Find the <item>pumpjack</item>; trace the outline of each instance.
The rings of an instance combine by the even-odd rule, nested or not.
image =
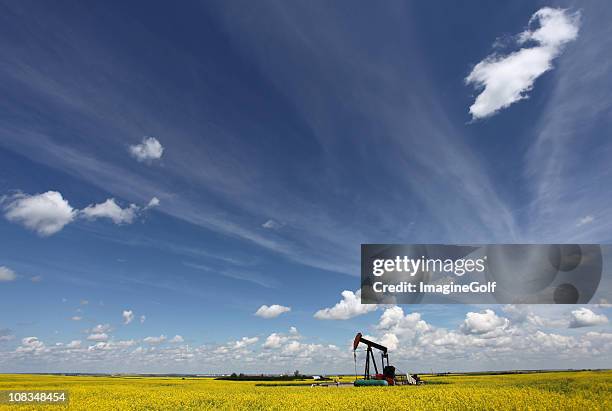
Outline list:
[[[396,374],[396,368],[389,364],[388,348],[378,343],[369,340],[363,337],[361,333],[357,333],[353,345],[354,358],[356,363],[356,351],[360,343],[366,345],[366,355],[364,375],[364,379],[357,379],[354,385],[358,386],[375,385],[416,385],[422,383],[417,375],[410,375]],[[382,373],[380,373],[375,359],[373,348],[379,350],[381,354],[381,369]],[[374,367],[374,375],[371,375],[370,360]]]

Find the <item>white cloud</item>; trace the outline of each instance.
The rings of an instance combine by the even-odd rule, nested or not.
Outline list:
[[[264,318],[268,319],[277,317],[283,313],[291,311],[290,307],[274,304],[270,306],[263,305],[256,311],[254,315]]]
[[[171,339],[168,341],[171,343],[180,343],[184,342],[184,338],[180,335],[176,335]]]
[[[4,266],[0,266],[0,282],[7,282],[15,280],[17,276],[16,275],[14,271],[9,268]]]
[[[399,346],[400,342],[399,339],[396,334],[392,333],[385,333],[379,341],[379,343],[386,347],[390,350],[396,350]]]
[[[237,349],[243,348],[250,345],[254,344],[260,339],[257,337],[244,337],[240,340],[236,341],[231,344],[231,347]]]
[[[263,345],[263,348],[279,348],[284,342],[288,340],[288,337],[282,335],[277,333],[271,333],[266,339]]]
[[[68,348],[80,348],[82,342],[79,340],[73,340],[65,346]]]
[[[159,344],[164,342],[168,338],[163,334],[158,337],[150,336],[143,339],[144,342],[150,344]]]
[[[133,311],[131,310],[124,310],[122,313],[123,321],[124,325],[128,325],[129,324],[133,321],[134,317]]]
[[[122,340],[115,342],[110,342],[113,344],[118,347],[130,347],[136,345],[137,342],[134,340]]]
[[[482,90],[469,110],[474,119],[485,118],[518,101],[527,98],[527,93],[531,90],[536,79],[544,73],[552,69],[552,62],[561,52],[564,45],[577,38],[579,26],[579,13],[572,14],[562,9],[555,9],[546,7],[537,11],[531,18],[529,22],[530,28],[519,35],[517,41],[519,45],[534,43],[534,47],[525,47],[508,55],[502,56],[494,54],[489,56],[475,66],[471,73],[465,78],[466,84],[472,84],[477,88]]]
[[[590,215],[588,215],[579,219],[575,226],[579,227],[588,224],[592,223],[594,221],[594,217]]]
[[[48,350],[44,343],[36,337],[27,337],[22,339],[22,343],[21,346],[17,347],[16,352],[19,353],[28,353],[32,354],[37,355],[47,352]]]
[[[405,315],[403,309],[397,305],[386,309],[381,316],[376,328],[380,330],[389,331],[400,335],[404,335],[408,334],[413,335],[417,332],[425,332],[430,330],[430,325],[421,319],[421,314],[417,312],[410,313]]]
[[[602,308],[612,308],[612,303],[611,303],[605,298],[600,298],[598,304],[596,304],[597,307]]]
[[[361,298],[361,290],[358,290],[354,293],[351,291],[346,290],[341,293],[342,297],[341,301],[337,303],[334,307],[321,309],[314,314],[314,318],[325,320],[345,320],[374,311],[378,308],[377,305],[371,304],[361,304],[360,300]]]
[[[98,324],[90,330],[88,331],[91,333],[107,333],[111,331],[112,329],[112,327],[108,324]]]
[[[81,321],[82,319],[82,317],[80,316],[75,316],[71,317],[71,320],[76,321]]]
[[[271,220],[268,220],[264,223],[262,225],[263,228],[270,229],[277,229],[283,226],[282,225],[282,224],[274,220],[270,219]]]
[[[349,349],[338,349],[336,345],[319,342],[322,336],[316,335],[317,343],[303,341],[304,337],[298,335],[297,330],[290,329],[285,333],[271,333],[260,346],[258,337],[244,337],[220,346],[192,346],[185,344],[158,344],[162,342],[181,341],[176,337],[167,340],[164,336],[146,338],[152,344],[141,347],[133,340],[115,341],[109,338],[105,341],[94,341],[85,347],[78,341],[58,342],[48,346],[34,336],[23,339],[19,347],[13,350],[6,344],[0,344],[0,365],[17,367],[34,362],[43,368],[54,364],[65,363],[68,369],[77,365],[99,364],[106,369],[110,367],[127,372],[148,372],[160,368],[182,372],[197,372],[203,362],[215,372],[230,372],[236,370],[247,372],[276,372],[297,368],[308,373],[321,372],[320,364],[345,372],[352,371],[352,354]],[[391,349],[392,362],[409,372],[425,369],[444,370],[480,370],[484,367],[513,369],[527,366],[545,368],[558,364],[607,367],[605,362],[612,352],[612,334],[607,326],[596,332],[585,332],[581,329],[552,333],[533,328],[531,324],[524,322],[514,328],[507,327],[498,333],[499,326],[475,327],[477,331],[494,330],[483,333],[464,333],[461,326],[455,329],[437,328],[425,322],[417,312],[405,313],[401,307],[388,307],[381,316],[379,321],[370,328],[377,332],[370,338]],[[548,307],[542,307],[542,313],[552,313],[556,316],[561,306],[550,312]],[[360,364],[365,356],[361,349],[357,353]],[[495,317],[485,310],[479,313],[493,319]],[[11,335],[10,330],[0,330],[0,335]],[[422,307],[427,310],[440,313],[437,308]],[[566,315],[573,308],[565,308]],[[503,328],[503,323],[492,320]],[[92,368],[93,373],[103,368]],[[349,345],[347,334],[345,348]],[[143,364],[149,364],[144,368],[138,368]]]
[[[43,236],[49,236],[58,232],[66,225],[74,220],[76,212],[58,191],[48,191],[44,193],[33,195],[21,194],[16,194],[10,197],[5,197],[1,200],[4,205],[5,216],[9,221],[19,223]]]
[[[102,203],[90,205],[82,210],[81,211],[81,215],[88,219],[93,220],[100,218],[109,218],[116,224],[131,224],[141,208],[136,205],[131,203],[127,208],[122,208],[117,204],[113,198],[111,198]]]
[[[487,309],[480,313],[472,312],[468,312],[464,321],[460,328],[461,331],[466,334],[476,334],[483,335],[497,331],[506,329],[509,325],[509,320],[506,318],[497,316],[494,311]]]
[[[100,333],[96,333],[90,334],[87,338],[87,340],[97,342],[106,342],[109,338],[108,334],[102,332]]]
[[[4,328],[6,329],[0,329],[0,342],[13,340],[14,336],[11,331],[12,330]]]
[[[507,315],[513,324],[520,325],[526,325],[530,327],[555,328],[567,328],[569,324],[566,314],[568,310],[561,305],[552,306],[540,305],[525,305],[521,304],[517,305],[509,304],[502,307],[502,311]]]
[[[153,197],[146,206],[142,207],[132,204],[125,208],[121,208],[114,199],[110,198],[100,204],[92,204],[81,210],[74,209],[63,197],[61,193],[54,191],[48,191],[41,194],[30,195],[21,193],[10,196],[5,196],[0,199],[0,203],[3,207],[6,219],[23,225],[27,228],[37,232],[41,237],[49,236],[58,232],[78,217],[93,220],[100,218],[108,218],[116,224],[131,224],[140,213],[159,205],[159,198]],[[35,276],[32,281],[39,280],[43,277]]]
[[[156,197],[152,197],[148,204],[147,203],[146,209],[151,208],[159,206],[160,202],[160,200]]]
[[[239,340],[228,342],[227,344],[219,346],[214,349],[214,353],[224,355],[228,354],[232,354],[239,357],[243,354],[249,352],[248,347],[254,344],[259,341],[259,337],[244,337]]]
[[[392,350],[396,350],[401,346],[400,341],[419,341],[425,335],[433,331],[433,327],[423,320],[420,313],[416,312],[410,313],[405,315],[403,309],[398,306],[386,308],[375,327],[375,328],[383,333],[379,338],[370,337]]]
[[[146,321],[146,317],[145,315],[141,315],[140,318],[140,323],[142,324]]]
[[[139,162],[148,161],[161,158],[163,153],[164,149],[160,142],[156,138],[152,137],[145,137],[140,144],[132,145],[129,147],[129,151],[132,156]]]
[[[603,314],[597,314],[587,308],[583,307],[578,309],[571,312],[570,317],[570,321],[569,328],[576,328],[593,326],[604,325],[608,323],[608,318]]]

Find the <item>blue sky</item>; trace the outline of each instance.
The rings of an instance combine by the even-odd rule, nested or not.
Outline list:
[[[0,190],[3,216],[0,227],[0,371],[286,371],[297,367],[319,373],[324,362],[337,371],[353,370],[347,343],[358,330],[394,344],[403,369],[429,370],[430,366],[457,369],[602,366],[612,347],[608,302],[588,307],[416,306],[369,308],[357,305],[360,243],[611,242],[611,85],[611,9],[603,2],[534,2],[447,4],[440,2],[256,2],[210,2],[154,3],[150,2],[70,3],[2,2],[0,16]],[[541,347],[516,359],[521,346]],[[266,316],[254,315],[262,305],[273,306]]]

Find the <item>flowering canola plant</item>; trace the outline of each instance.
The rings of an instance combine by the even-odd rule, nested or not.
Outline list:
[[[612,371],[583,371],[579,372],[555,372],[503,375],[469,375],[423,376],[427,384],[419,386],[324,388],[312,388],[304,381],[282,386],[275,382],[224,381],[205,378],[144,377],[12,375],[0,375],[0,390],[65,390],[69,392],[69,405],[0,405],[0,410],[62,410],[163,410],[305,410],[319,409],[332,410],[407,410],[455,410],[612,410]],[[351,380],[343,376],[342,381]]]

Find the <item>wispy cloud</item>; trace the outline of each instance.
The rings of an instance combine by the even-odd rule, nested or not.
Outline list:
[[[579,227],[588,224],[592,223],[594,221],[594,217],[590,215],[588,215],[579,219],[577,223],[575,224]]]
[[[221,23],[231,24],[240,52],[248,53],[273,89],[281,90],[272,102],[283,114],[291,130],[283,144],[304,144],[305,153],[320,153],[314,168],[311,158],[284,164],[270,151],[241,136],[260,123],[247,108],[243,123],[227,122],[225,127],[211,126],[215,118],[186,114],[184,93],[167,90],[164,107],[158,107],[153,100],[146,110],[136,97],[114,83],[90,84],[92,91],[108,104],[92,108],[83,103],[82,89],[72,83],[66,70],[39,71],[35,53],[15,53],[11,58],[32,69],[9,73],[61,110],[73,110],[89,120],[87,128],[77,132],[108,143],[94,151],[84,145],[68,145],[58,137],[43,133],[27,124],[14,124],[0,128],[6,146],[40,163],[63,170],[110,192],[114,196],[146,202],[154,193],[164,200],[163,212],[192,224],[253,244],[296,262],[321,269],[357,275],[359,266],[354,246],[384,236],[390,241],[399,241],[411,233],[427,241],[476,241],[488,238],[513,240],[516,227],[512,216],[486,172],[486,167],[461,140],[461,132],[450,122],[436,98],[426,73],[412,64],[407,53],[394,54],[387,60],[372,60],[352,31],[338,26],[334,19],[322,18],[321,5],[312,4],[293,10],[289,6],[264,4],[257,12],[277,22],[266,27],[255,26],[243,11],[230,8],[219,10]],[[165,157],[163,174],[150,167],[138,167],[117,157],[114,152],[126,139],[142,133],[141,124],[150,125],[152,134],[177,136],[165,144],[173,155]],[[95,60],[104,49],[64,35],[67,47],[81,49],[88,60]],[[136,59],[124,59],[118,67],[99,66],[111,79],[117,70],[136,71],[151,69]],[[262,46],[269,37],[276,56],[298,53],[295,59],[282,59],[292,65],[282,69]],[[361,118],[357,132],[339,133],[347,116]],[[371,173],[369,156],[373,147],[387,160]],[[270,216],[286,225],[280,230],[260,230]],[[364,183],[341,190],[334,189],[349,176]],[[190,62],[191,57],[169,48],[177,65]],[[422,223],[397,228],[397,220],[413,219],[420,214]],[[397,25],[394,39],[410,39],[404,25]],[[454,198],[453,219],[448,217],[447,197]],[[271,123],[268,135],[288,134]],[[119,113],[111,102],[119,100],[128,112]],[[158,113],[166,113],[173,121],[163,122]],[[170,130],[164,123],[180,124],[180,129]],[[357,142],[359,146],[349,152],[343,149]],[[321,65],[308,65],[303,61],[320,61]],[[174,193],[188,182],[190,189]],[[342,45],[324,39],[342,39]],[[414,47],[402,41],[397,47]],[[271,165],[282,168],[270,174]],[[312,86],[304,87],[304,77]],[[351,204],[351,212],[346,212],[346,204]],[[329,115],[340,108],[340,115]],[[419,136],[428,136],[427,143]]]
[[[254,271],[245,271],[238,269],[231,268],[227,269],[217,269],[201,264],[190,262],[183,262],[183,265],[198,270],[207,272],[211,274],[224,276],[233,279],[253,283],[266,288],[275,288],[278,286],[278,282],[272,278],[266,276]]]
[[[581,10],[583,22],[576,43],[567,49],[558,59],[554,82],[543,111],[530,134],[536,137],[526,153],[523,175],[528,184],[531,200],[528,204],[526,232],[529,241],[550,242],[582,242],[586,243],[609,242],[612,225],[612,210],[609,205],[612,200],[612,192],[603,189],[612,177],[612,167],[609,160],[612,144],[607,135],[612,104],[608,90],[612,85],[609,73],[612,68],[612,28],[609,23],[612,13],[607,7],[595,3],[590,7],[586,7]],[[597,217],[597,225],[589,222]]]

